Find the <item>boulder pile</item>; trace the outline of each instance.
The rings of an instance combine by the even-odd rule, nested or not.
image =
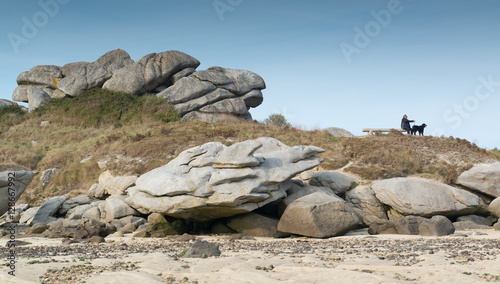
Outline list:
[[[200,120],[213,122],[224,120],[235,117],[251,121],[251,116],[248,110],[258,106],[263,102],[263,96],[261,90],[266,88],[264,80],[255,73],[245,70],[212,67],[205,70],[195,70],[201,64],[196,58],[179,51],[169,51],[149,54],[134,62],[124,50],[118,49],[106,53],[94,62],[80,62],[70,63],[63,66],[45,65],[35,66],[29,71],[21,73],[17,79],[18,86],[15,90],[12,97],[13,101],[28,102],[30,112],[44,102],[53,98],[76,97],[88,90],[95,88],[102,88],[141,96],[145,95],[163,98],[168,103],[173,104],[184,120]]]
[[[359,228],[367,228],[370,234],[404,234],[428,236],[441,236],[453,234],[457,230],[480,229],[500,229],[500,197],[496,196],[496,181],[500,176],[500,170],[497,164],[476,166],[462,174],[459,180],[462,185],[452,186],[420,178],[394,178],[369,182],[364,182],[339,171],[315,171],[307,181],[297,179],[305,172],[317,168],[321,161],[316,155],[325,150],[312,146],[288,146],[273,138],[264,137],[227,146],[217,142],[212,142],[186,150],[167,164],[139,176],[114,177],[108,170],[100,175],[98,184],[93,185],[87,194],[69,199],[63,196],[57,196],[47,200],[41,207],[31,208],[19,206],[21,213],[17,222],[30,225],[27,234],[41,234],[48,237],[70,237],[76,239],[89,239],[95,236],[104,237],[108,236],[117,237],[130,233],[137,237],[162,237],[187,233],[235,233],[263,237],[283,237],[294,235],[322,238],[338,236]],[[32,180],[33,172],[16,172],[16,183],[24,187]],[[0,176],[0,190],[5,187],[6,182],[2,172]]]

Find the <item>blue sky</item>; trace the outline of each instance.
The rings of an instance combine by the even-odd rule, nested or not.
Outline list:
[[[255,119],[262,120],[274,113],[282,113],[293,125],[308,129],[320,129],[332,126],[344,128],[357,135],[362,135],[361,129],[367,127],[398,127],[404,113],[419,124],[426,122],[426,135],[461,137],[487,148],[500,148],[500,133],[498,129],[500,98],[500,18],[498,14],[500,2],[492,0],[479,1],[379,0],[360,1],[204,0],[88,1],[72,0],[11,1],[1,0],[0,37],[0,98],[11,99],[19,73],[41,64],[58,65],[79,61],[94,61],[109,50],[120,48],[126,50],[135,61],[149,53],[177,49],[193,56],[202,62],[199,70],[214,66],[250,70],[262,76],[267,84],[262,105],[250,111]],[[26,30],[26,21],[36,26],[36,32]]]

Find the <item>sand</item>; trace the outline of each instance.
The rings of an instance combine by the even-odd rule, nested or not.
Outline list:
[[[88,243],[63,246],[61,239],[29,238],[18,239],[32,244],[17,248],[16,277],[8,276],[9,266],[0,267],[0,283],[144,283],[356,283],[476,283],[500,281],[500,231],[490,230],[457,231],[453,236],[431,237],[396,235],[384,235],[370,236],[363,230],[352,232],[346,236],[324,239],[293,238],[283,239],[257,238],[253,240],[229,240],[229,236],[195,236],[200,239],[219,244],[222,253],[220,257],[198,258],[180,258],[176,255],[190,246],[191,242],[176,242],[173,238],[159,239],[145,239],[128,236],[120,238],[107,238],[106,243],[96,244]],[[7,239],[0,239],[0,244],[4,249]],[[2,262],[6,263],[5,248]]]

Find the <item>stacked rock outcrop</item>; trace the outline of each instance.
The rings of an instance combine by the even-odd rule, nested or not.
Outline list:
[[[63,66],[45,65],[35,66],[29,71],[24,72],[19,75],[17,80],[18,86],[13,94],[13,101],[28,102],[30,112],[44,102],[53,98],[74,97],[94,88],[101,88],[133,94],[138,96],[147,95],[163,98],[168,103],[173,104],[185,121],[194,119],[214,122],[234,117],[250,120],[251,116],[248,110],[261,104],[264,99],[261,90],[266,88],[264,80],[256,74],[250,71],[217,67],[213,67],[199,71],[195,69],[201,64],[196,58],[179,51],[170,51],[148,54],[136,62],[132,60],[127,52],[118,49],[106,53],[94,62],[80,62],[70,63]]]
[[[238,143],[228,147],[218,142],[211,142],[182,152],[178,157],[162,167],[153,170],[139,177],[136,182],[136,187],[128,189],[129,197],[125,200],[129,205],[144,214],[153,213],[161,213],[173,217],[198,221],[205,221],[249,212],[286,196],[286,191],[290,185],[286,182],[298,173],[318,166],[321,160],[314,155],[325,151],[320,148],[312,146],[300,146],[290,147],[273,138],[261,138]]]

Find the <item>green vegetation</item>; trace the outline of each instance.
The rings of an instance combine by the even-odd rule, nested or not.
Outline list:
[[[458,174],[475,163],[500,160],[500,149],[486,151],[463,139],[408,136],[394,133],[369,137],[337,138],[324,131],[306,131],[291,127],[282,115],[270,115],[269,123],[241,122],[206,123],[193,121],[181,122],[173,107],[154,97],[139,97],[99,89],[95,89],[75,98],[54,99],[31,113],[26,113],[18,107],[0,108],[0,170],[27,169],[40,171],[56,167],[60,169],[49,184],[42,188],[41,182],[32,182],[21,198],[32,205],[39,205],[47,198],[57,195],[75,196],[85,194],[104,169],[110,169],[114,175],[139,175],[167,163],[186,149],[213,141],[218,141],[227,145],[261,137],[273,137],[290,146],[301,145],[314,145],[322,148],[326,151],[318,156],[324,160],[319,169],[330,170],[342,168],[368,180],[401,176],[418,176],[452,183]],[[41,121],[52,121],[49,126],[40,126]]]
[[[95,127],[99,127],[111,125],[118,127],[132,122],[141,123],[145,121],[148,117],[158,121],[167,122],[178,121],[180,118],[172,105],[167,104],[160,98],[144,96],[140,97],[134,95],[97,88],[86,92],[79,96],[72,99],[68,98],[54,99],[49,101],[34,111],[34,115],[64,126]]]

